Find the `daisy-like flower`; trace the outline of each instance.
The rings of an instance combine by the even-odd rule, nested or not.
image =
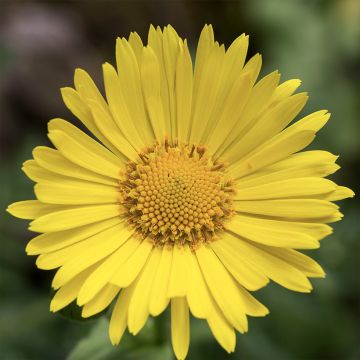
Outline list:
[[[134,335],[140,331],[150,315],[157,316],[170,305],[172,345],[177,358],[184,359],[188,351],[190,331],[189,314],[206,321],[219,344],[228,352],[234,351],[237,331],[243,333],[248,330],[247,316],[265,316],[269,310],[249,293],[264,287],[270,279],[288,289],[300,292],[311,292],[310,277],[324,277],[324,271],[316,262],[297,250],[319,248],[320,240],[332,232],[328,223],[340,220],[342,215],[333,201],[353,196],[353,191],[324,178],[340,168],[335,163],[337,157],[326,151],[314,150],[301,152],[314,138],[331,116],[326,110],[317,111],[289,125],[304,107],[308,97],[306,93],[293,94],[300,84],[299,79],[280,82],[280,74],[276,71],[258,80],[262,58],[258,53],[245,63],[249,36],[241,35],[227,49],[214,40],[212,26],[205,26],[199,39],[194,68],[186,41],[180,38],[170,25],[163,29],[150,27],[147,47],[135,32],[127,39],[116,39],[116,69],[106,62],[103,67],[105,98],[86,72],[77,68],[75,72],[75,88],[62,88],[62,95],[66,105],[94,136],[89,136],[67,121],[58,118],[48,122],[49,137],[55,149],[43,146],[34,148],[33,159],[25,162],[23,170],[35,183],[36,200],[20,201],[9,206],[8,211],[16,217],[32,220],[29,229],[40,234],[30,241],[26,249],[28,255],[39,255],[35,264],[41,269],[58,269],[51,284],[56,291],[51,303],[51,311],[58,311],[76,300],[85,318],[103,311],[114,301],[109,330],[111,343],[118,344],[126,328]]]

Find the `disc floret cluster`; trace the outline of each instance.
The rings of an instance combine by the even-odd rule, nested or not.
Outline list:
[[[129,223],[133,225],[142,236],[150,238],[156,244],[161,245],[188,244],[195,248],[199,243],[209,242],[215,239],[217,231],[223,229],[225,220],[232,215],[231,200],[233,192],[230,181],[225,178],[225,164],[215,162],[207,155],[204,147],[192,145],[186,145],[170,144],[166,141],[163,145],[154,145],[138,156],[142,159],[139,163],[131,162],[127,165],[127,170],[123,175],[123,180],[120,185],[121,201],[125,209],[124,213]]]

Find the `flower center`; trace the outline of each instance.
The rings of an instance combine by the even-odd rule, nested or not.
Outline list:
[[[150,238],[156,244],[161,245],[188,244],[195,248],[199,243],[212,241],[216,236],[216,232],[224,228],[224,221],[232,214],[231,199],[232,192],[231,182],[224,178],[224,164],[214,162],[207,156],[204,148],[199,146],[178,145],[166,143],[162,145],[157,145],[140,154],[141,163],[129,162],[120,185],[121,202],[125,209],[124,214],[129,222],[142,236]]]

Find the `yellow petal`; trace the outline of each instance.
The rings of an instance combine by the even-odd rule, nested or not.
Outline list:
[[[219,81],[225,53],[224,48],[217,43],[216,42],[209,54],[208,58],[207,58],[202,71],[197,88],[196,101],[194,98],[194,103],[192,119],[192,125],[190,133],[190,143],[199,143],[208,125],[209,121],[219,89]],[[195,86],[196,77],[194,80],[194,88]]]
[[[178,133],[177,136],[180,142],[187,143],[189,142],[190,119],[192,106],[193,75],[192,59],[185,39],[184,43],[181,43],[180,50],[176,66],[175,86],[176,98],[176,107],[177,129]]]
[[[120,200],[120,195],[118,189],[114,187],[82,181],[68,181],[62,181],[43,183],[35,185],[34,190],[36,195],[39,200],[45,203],[55,204],[74,205],[118,203]]]
[[[338,206],[328,201],[315,199],[282,199],[278,200],[270,200],[238,201],[234,202],[234,207],[236,211],[245,213],[263,215],[275,217],[281,217],[291,219],[320,219],[324,217],[330,216],[337,212]]]
[[[235,82],[221,106],[221,111],[218,116],[215,126],[211,130],[209,138],[205,141],[207,145],[214,153],[229,135],[234,127],[242,119],[242,112],[250,95],[252,87],[251,78],[251,74],[247,72],[245,73],[242,72]]]
[[[335,183],[327,179],[312,177],[305,177],[303,178],[299,178],[277,181],[252,187],[242,188],[241,186],[237,187],[235,196],[234,197],[235,200],[261,200],[270,199],[293,198],[309,198],[328,193],[333,191],[338,187]]]
[[[88,106],[84,98],[76,91],[73,88],[67,87],[61,89],[61,93],[65,104],[68,108],[90,131],[93,134],[109,149],[115,153],[117,153],[117,151],[107,139],[99,130],[95,124],[92,115]],[[86,88],[82,85],[79,90],[83,93],[86,91],[91,91],[87,86]],[[75,77],[80,74],[75,73]],[[78,82],[78,79],[75,80]]]
[[[222,245],[222,239],[217,240],[219,241],[215,241],[210,244],[211,247],[219,258],[222,263],[235,279],[239,283],[249,290],[254,291],[259,289],[265,286],[269,282],[268,278],[248,261],[243,259],[240,262],[236,253],[228,248]]]
[[[256,119],[268,105],[276,87],[279,81],[280,76],[278,72],[275,71],[261,79],[253,88],[241,115],[241,119],[236,124],[232,131],[220,147],[216,153],[217,156],[224,156],[225,158],[230,155],[233,148],[233,145],[238,143],[237,139],[243,136],[246,132],[254,119]],[[258,64],[258,60],[253,63],[257,67],[250,66],[251,71],[256,71]],[[243,71],[245,72],[247,67],[245,66]]]
[[[241,285],[238,285],[238,289],[241,295],[244,305],[245,311],[248,315],[256,317],[261,317],[266,315],[270,312],[269,311],[266,306],[262,304],[251,295],[247,290],[243,289]]]
[[[256,171],[266,166],[274,163],[285,158],[290,155],[302,149],[306,146],[311,143],[315,136],[315,133],[325,125],[331,115],[325,112],[327,111],[320,111],[309,115],[287,128],[244,157],[239,159],[237,163],[229,169],[230,172],[236,179]]]
[[[39,217],[30,223],[30,230],[38,232],[55,232],[74,228],[119,216],[120,212],[119,205],[109,204],[111,205],[96,205],[92,206],[71,208],[66,210],[54,211]]]
[[[175,79],[176,67],[177,59],[180,48],[179,44],[180,40],[178,35],[175,30],[170,24],[164,28],[163,33],[163,56],[165,72],[169,91],[169,103],[170,117],[171,139],[175,140],[177,133],[176,110],[175,87]]]
[[[115,297],[120,291],[119,287],[112,284],[107,284],[92,300],[85,304],[82,310],[81,317],[86,318],[92,316],[102,311],[109,306]]]
[[[87,169],[105,176],[111,177],[115,179],[119,179],[119,172],[123,165],[120,160],[116,163],[103,156],[101,152],[93,151],[92,152],[91,147],[85,146],[78,142],[77,139],[69,136],[65,133],[58,130],[50,132],[48,136],[53,143],[64,156],[72,162]]]
[[[237,144],[232,148],[231,152],[227,152],[225,156],[229,161],[233,162],[249,153],[252,150],[280,132],[295,118],[304,106],[308,98],[307,93],[300,93],[293,96],[286,98],[277,105],[264,112],[263,114]]]
[[[213,335],[220,345],[229,353],[234,352],[236,343],[236,335],[233,326],[231,326],[224,316],[223,314],[216,304],[214,302],[213,306],[213,310],[211,314],[207,319],[208,324],[211,331]]]
[[[121,155],[120,158],[123,159],[129,159],[134,161],[138,160],[138,156],[136,151],[124,136],[109,112],[104,110],[98,103],[89,99],[88,104],[91,110],[94,120],[98,128],[106,135],[107,139],[111,142]]]
[[[122,221],[120,218],[116,217],[114,218],[76,228],[58,232],[52,232],[39,235],[31,240],[26,247],[26,251],[28,255],[35,255],[43,253],[47,253],[52,252],[71,245],[76,243],[89,237],[95,234],[119,223]]]
[[[142,54],[143,44],[141,39],[139,35],[135,32],[131,32],[128,39],[129,43],[131,46],[137,59],[138,64],[141,64]]]
[[[333,173],[339,169],[339,166],[335,163],[337,156],[325,151],[314,150],[312,151],[306,151],[294,154],[285,159],[265,167],[254,173],[237,180],[236,184],[238,188],[245,188],[269,183],[275,181],[282,180],[305,177],[324,177]]]
[[[136,278],[142,269],[146,262],[153,248],[153,244],[148,240],[144,240],[130,257],[117,271],[110,280],[110,282],[120,287],[124,288],[130,285]]]
[[[155,29],[151,24],[148,35],[148,46],[152,48],[157,58],[159,63],[160,77],[160,90],[163,107],[165,122],[166,130],[166,134],[171,135],[171,117],[170,108],[169,91],[165,67],[163,49],[163,34],[159,26]]]
[[[187,298],[182,297],[178,298],[173,298],[171,301],[171,334],[172,344],[175,355],[177,359],[182,360],[186,358],[188,351],[190,339],[189,309],[186,299]]]
[[[76,276],[70,281],[58,290],[52,299],[50,306],[50,311],[55,312],[65,307],[75,300],[80,289],[82,285],[91,272],[93,271],[94,267],[89,267],[91,268],[86,269],[82,272]]]
[[[247,331],[247,319],[244,310],[244,305],[235,283],[229,274],[211,248],[202,245],[200,248],[196,250],[196,256],[199,262],[203,275],[211,293],[219,307],[229,321],[239,332],[243,333]]]
[[[173,248],[172,263],[169,280],[168,295],[169,298],[186,296],[187,290],[188,276],[186,263],[187,257],[185,251],[182,246],[178,246],[174,245]]]
[[[309,277],[317,277],[321,278],[325,277],[325,273],[321,266],[317,262],[311,258],[295,250],[291,249],[283,249],[266,247],[266,251],[267,251],[277,257],[285,261]]]
[[[35,160],[41,167],[57,174],[69,177],[74,178],[91,181],[103,184],[117,186],[118,184],[118,180],[98,174],[75,164],[66,158],[57,150],[42,146],[38,146],[33,151],[33,155]]]
[[[116,123],[121,131],[129,142],[136,150],[140,150],[144,147],[144,143],[141,138],[137,130],[136,125],[137,123],[131,116],[125,100],[118,75],[113,67],[110,64],[106,63],[103,66],[103,71],[105,90],[107,99],[111,113]]]
[[[206,318],[210,315],[212,304],[211,306],[210,294],[199,266],[199,264],[195,255],[187,246],[185,249],[185,253],[187,257],[187,263],[186,265],[188,273],[192,276],[188,276],[187,295],[187,299],[191,312],[195,317],[200,318]]]
[[[290,221],[274,220],[243,215],[237,214],[233,218],[227,225],[227,229],[236,232],[236,228],[240,227],[244,224],[248,224],[255,225],[263,227],[267,229],[273,229],[302,233],[306,234],[312,238],[319,240],[332,233],[332,230],[330,226],[324,224],[312,222],[306,223],[307,222]]]
[[[121,223],[99,233],[93,236],[92,239],[93,244],[89,243],[89,247],[81,252],[77,252],[77,258],[69,260],[58,270],[53,279],[52,286],[56,289],[62,286],[70,280],[77,274],[93,264],[105,258],[119,248],[123,243],[127,241],[132,234],[134,230],[129,230],[125,223]]]
[[[128,307],[132,295],[133,289],[132,285],[127,288],[122,290],[119,295],[112,313],[109,326],[109,336],[112,344],[115,345],[119,344],[120,341],[126,328],[127,322]]]
[[[163,105],[161,95],[161,89],[160,66],[157,58],[151,47],[144,47],[142,51],[143,62],[141,64],[141,76],[144,99],[156,139],[158,143],[162,143],[166,135],[169,135],[170,127],[169,119],[165,119],[164,116]]]
[[[37,182],[62,181],[67,179],[69,179],[65,177],[47,170],[42,167],[34,160],[28,160],[23,163],[22,171],[23,170],[24,172],[32,181]]]
[[[268,247],[250,244],[245,240],[230,234],[224,233],[222,241],[222,245],[227,247],[229,251],[235,252],[240,259],[245,258],[261,271],[265,275],[274,281],[287,288],[295,291],[304,292],[309,292],[312,288],[311,284],[303,273],[285,261],[273,255],[267,251]]]
[[[131,300],[130,301],[128,311],[128,324],[129,332],[135,335],[142,329],[147,319],[149,314],[148,307],[150,295],[154,278],[161,256],[161,251],[158,247],[154,247],[149,257],[147,262],[143,268],[136,282]]]
[[[154,316],[156,316],[163,312],[167,306],[169,302],[168,291],[168,285],[170,274],[172,262],[172,250],[165,246],[162,249],[162,253],[154,279],[150,296],[149,301],[149,313]]]
[[[321,197],[322,199],[330,201],[336,201],[343,200],[343,199],[351,197],[351,198],[355,196],[355,193],[350,189],[346,187],[340,186],[338,186],[334,191]]]
[[[12,215],[19,218],[24,219],[32,220],[60,210],[66,209],[68,207],[56,205],[45,204],[37,200],[27,200],[16,202],[8,206],[7,211]]]
[[[275,105],[287,97],[291,96],[301,84],[301,80],[297,79],[292,79],[287,81],[286,81],[279,85],[276,89],[271,100],[271,105],[273,106]]]
[[[124,263],[136,250],[140,243],[138,239],[130,237],[123,245],[106,259],[88,278],[82,287],[79,293],[77,301],[78,305],[82,305],[89,302],[98,292],[102,292],[102,288],[109,282],[112,277],[116,272]]]
[[[132,48],[126,39],[117,38],[116,45],[116,60],[118,73],[119,85],[122,91],[122,94],[131,118],[136,120],[137,127],[141,132],[141,138],[144,139],[146,144],[152,143],[154,140],[154,136],[150,122],[145,111],[144,102],[141,86],[140,72],[136,57]]]

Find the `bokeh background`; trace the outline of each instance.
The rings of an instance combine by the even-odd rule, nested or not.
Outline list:
[[[353,189],[359,194],[360,142],[360,0],[319,0],[167,1],[15,1],[0,0],[0,296],[0,360],[43,360],[173,359],[165,313],[163,323],[149,322],[138,337],[125,336],[119,347],[112,347],[107,339],[107,316],[80,322],[49,311],[51,272],[36,270],[33,259],[25,256],[24,247],[32,235],[27,229],[26,222],[14,219],[3,210],[13,201],[33,198],[32,184],[21,171],[21,163],[30,158],[33,146],[49,144],[46,135],[46,122],[53,117],[63,117],[77,123],[62,103],[59,87],[72,85],[73,70],[77,67],[85,68],[101,87],[101,64],[106,61],[114,62],[115,36],[128,36],[130,31],[137,30],[145,41],[149,23],[162,26],[171,23],[182,36],[186,37],[194,51],[199,33],[205,23],[213,23],[217,40],[228,46],[235,37],[244,32],[250,35],[250,55],[259,52],[263,54],[263,74],[278,68],[282,74],[282,81],[292,78],[303,79],[301,90],[309,90],[310,98],[305,112],[326,108],[332,112],[332,119],[316,140],[315,147],[341,155],[339,160],[342,170],[333,177],[336,181]],[[344,202],[342,209],[346,218],[335,225],[335,233],[323,241],[321,249],[311,252],[327,271],[326,279],[313,281],[315,289],[310,295],[293,293],[273,284],[255,294],[272,312],[264,319],[250,318],[250,333],[238,336],[237,351],[229,356],[216,344],[203,322],[193,321],[189,359],[307,359],[360,360],[360,205],[356,198]]]

